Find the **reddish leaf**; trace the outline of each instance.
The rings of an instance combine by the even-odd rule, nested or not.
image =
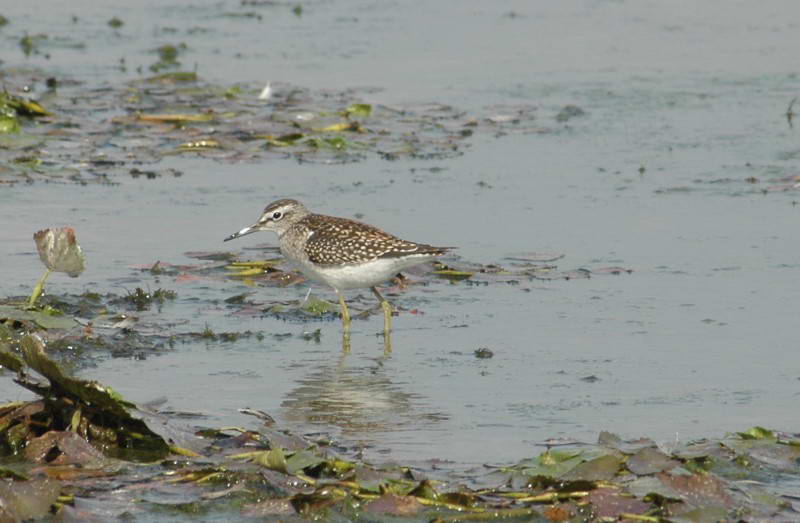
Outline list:
[[[684,501],[695,506],[717,505],[718,506],[729,507],[733,505],[733,500],[726,490],[724,481],[713,475],[708,473],[700,473],[689,476],[675,476],[665,473],[661,473],[656,476],[662,483],[678,492]]]

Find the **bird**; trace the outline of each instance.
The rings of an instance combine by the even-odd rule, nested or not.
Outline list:
[[[296,199],[279,199],[268,204],[256,222],[226,237],[223,241],[229,241],[259,231],[271,231],[277,233],[281,254],[308,278],[331,287],[338,297],[345,336],[349,332],[351,319],[342,291],[368,287],[379,301],[384,313],[384,333],[387,340],[391,329],[392,307],[377,289],[377,285],[393,277],[403,269],[426,262],[446,254],[455,247],[440,247],[403,240],[374,226],[351,219],[313,213]]]

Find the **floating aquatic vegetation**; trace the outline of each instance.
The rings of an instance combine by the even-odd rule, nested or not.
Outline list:
[[[22,124],[21,117],[28,117],[32,118],[51,115],[38,102],[13,95],[4,91],[0,93],[0,134],[19,133],[22,128]],[[15,163],[23,163],[18,161]]]
[[[126,301],[132,304],[137,311],[141,311],[148,310],[153,303],[162,304],[167,300],[174,300],[178,294],[174,291],[159,288],[152,292],[146,291],[140,287],[138,287],[134,290],[129,292],[125,298]]]
[[[43,34],[30,35],[26,34],[20,39],[19,43],[20,47],[25,55],[25,56],[29,56],[32,54],[38,54],[39,50],[39,46],[41,42],[47,40],[48,36],[49,35]]]
[[[372,113],[372,105],[360,103],[356,103],[352,104],[343,110],[341,114],[347,118],[354,117],[369,117]]]
[[[475,357],[479,359],[489,359],[494,356],[494,352],[487,347],[482,347],[475,350],[474,353]]]
[[[204,429],[192,434],[163,416],[129,403],[104,384],[69,377],[46,355],[40,339],[27,335],[16,353],[0,340],[0,365],[16,375],[15,382],[41,396],[39,400],[0,405],[0,455],[0,465],[2,505],[0,515],[21,519],[41,516],[49,512],[71,514],[80,501],[82,516],[118,517],[133,511],[143,514],[230,513],[253,517],[296,516],[317,519],[367,519],[390,516],[394,519],[451,521],[520,518],[593,521],[626,520],[641,521],[751,519],[793,520],[799,507],[794,496],[782,494],[780,483],[799,476],[800,436],[757,427],[717,440],[702,440],[663,449],[647,438],[627,441],[611,433],[601,433],[596,445],[582,444],[547,450],[513,465],[488,465],[467,471],[449,468],[439,461],[384,465],[364,463],[357,448],[335,447],[318,436],[312,442],[277,427],[269,414],[250,409],[242,410],[264,422],[257,430],[244,428]],[[115,489],[108,489],[108,478],[113,476]],[[31,376],[33,371],[45,378],[44,382]],[[177,494],[182,501],[177,505],[172,501]]]
[[[0,363],[18,374],[14,381],[42,397],[41,401],[4,409],[0,435],[0,448],[5,449],[5,453],[16,453],[29,447],[35,439],[53,431],[70,431],[78,434],[105,454],[126,455],[128,459],[144,459],[149,460],[165,456],[169,451],[169,445],[159,436],[150,430],[141,418],[135,414],[136,410],[134,405],[124,400],[112,389],[95,382],[72,378],[63,373],[59,366],[45,354],[44,343],[37,336],[27,335],[20,342],[21,358],[8,351],[7,346],[0,349]],[[28,374],[30,369],[47,379],[45,384]],[[32,412],[31,405],[37,405]],[[59,446],[56,440],[53,445]]]
[[[174,72],[163,73],[152,77],[148,77],[145,81],[151,83],[173,84],[180,83],[188,83],[197,82],[199,79],[198,75],[194,72],[189,72],[178,71]]]
[[[473,277],[474,272],[455,269],[448,266],[438,261],[435,261],[433,274],[438,276],[455,282]]]
[[[191,154],[231,162],[291,159],[310,162],[343,163],[360,161],[372,155],[389,160],[404,158],[435,159],[462,155],[472,134],[483,131],[497,135],[508,133],[548,132],[532,125],[533,110],[525,106],[493,107],[472,115],[445,104],[391,105],[361,102],[366,95],[376,99],[377,89],[316,90],[270,81],[267,105],[263,101],[264,85],[227,85],[205,83],[194,71],[162,71],[177,66],[183,45],[166,45],[155,50],[160,60],[153,66],[160,74],[123,84],[91,89],[65,78],[58,78],[58,89],[48,92],[48,111],[28,107],[31,116],[40,115],[37,126],[24,126],[17,120],[0,121],[0,130],[18,134],[25,144],[0,140],[0,161],[8,162],[8,169],[0,172],[0,181],[58,179],[82,183],[110,183],[116,175],[126,175],[134,168],[151,171],[142,165],[157,163],[171,154]],[[3,71],[7,88],[20,90],[46,77],[47,72]],[[46,165],[10,161],[24,148],[26,157],[41,158],[46,147]],[[512,118],[489,118],[498,109]],[[136,164],[131,163],[131,144],[135,144]],[[74,165],[89,164],[94,169],[76,170]]]
[[[179,53],[187,48],[186,44],[182,43],[177,46],[166,43],[155,50],[160,59],[148,68],[153,72],[159,72],[164,69],[176,68],[180,66],[180,63],[177,59]]]
[[[47,306],[32,310],[27,310],[19,304],[0,304],[0,322],[15,322],[23,324],[28,324],[25,329],[27,331],[34,331],[40,329],[70,329],[77,325],[74,319],[55,308]]]

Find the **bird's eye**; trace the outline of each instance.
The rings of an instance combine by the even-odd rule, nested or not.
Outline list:
[[[273,220],[277,220],[281,219],[283,215],[280,211],[277,211],[272,214],[272,218]]]

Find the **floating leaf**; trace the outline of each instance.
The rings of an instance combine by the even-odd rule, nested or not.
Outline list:
[[[626,464],[628,469],[635,474],[640,475],[652,474],[669,470],[678,466],[680,462],[671,458],[659,450],[654,448],[649,447],[640,449],[636,454],[630,456]]]
[[[300,450],[291,455],[286,461],[286,465],[287,473],[294,474],[304,469],[318,465],[326,460],[325,458],[306,450]]]
[[[226,269],[237,272],[232,272],[228,275],[231,277],[238,278],[245,278],[255,276],[263,275],[265,272],[265,270],[261,268],[251,268],[243,269],[236,267],[228,266]]]
[[[305,516],[310,516],[315,513],[318,513],[333,506],[343,500],[347,497],[347,491],[334,487],[324,486],[309,494],[303,493],[296,494],[291,498],[291,502],[296,512]]]
[[[33,100],[29,100],[19,99],[19,106],[17,110],[21,115],[28,116],[45,116],[52,114],[46,110],[37,102]]]
[[[43,310],[25,310],[14,306],[6,305],[0,305],[0,320],[8,320],[33,322],[45,329],[68,329],[74,327],[77,323],[72,317],[64,315],[52,309],[47,308]]]
[[[33,310],[28,312],[31,318],[36,324],[45,329],[69,329],[76,326],[77,324],[74,318],[60,314],[55,314],[51,311],[47,310]]]
[[[70,227],[40,230],[33,235],[41,261],[50,271],[67,273],[71,277],[78,277],[85,269],[85,258],[77,242],[74,229]]]
[[[314,296],[310,296],[301,306],[302,310],[313,315],[321,315],[337,310],[337,305],[331,303],[320,299]]]
[[[312,129],[316,132],[331,132],[354,131],[361,131],[361,126],[356,122],[340,122],[322,128]]]
[[[0,92],[0,113],[13,116],[17,115],[34,117],[39,116],[46,116],[51,114],[46,110],[37,102],[33,100],[29,100],[16,96],[10,94],[6,92]]]
[[[212,121],[217,115],[210,113],[201,113],[199,114],[140,114],[136,117],[142,121],[161,123],[203,122]]]
[[[471,272],[452,269],[441,269],[433,271],[433,275],[434,274],[448,280],[457,281],[467,279],[473,276],[474,273]]]
[[[439,494],[429,480],[422,480],[414,489],[409,492],[409,495],[416,496],[414,497],[430,500],[438,500]]]
[[[271,450],[258,453],[258,454],[253,461],[269,469],[284,473],[288,473],[287,461],[283,449],[277,448]]]
[[[344,111],[344,115],[348,117],[352,116],[367,117],[371,115],[372,111],[372,105],[368,104],[359,103],[355,103],[347,107]]]
[[[746,431],[737,433],[742,439],[764,439],[775,440],[776,438],[774,432],[768,429],[758,426],[754,426]]]
[[[338,150],[343,150],[353,145],[353,143],[340,136],[328,138],[313,137],[309,137],[304,143],[316,148],[328,148]]]
[[[292,133],[288,134],[282,135],[276,138],[269,136],[265,137],[268,144],[273,146],[282,147],[294,145],[299,140],[306,136],[302,133]]]
[[[560,476],[585,460],[580,452],[570,451],[547,450],[534,459],[523,462],[518,467],[523,474],[530,476],[539,476],[537,475],[552,477]]]
[[[618,457],[610,454],[598,457],[580,464],[559,477],[563,479],[577,479],[593,481],[604,480],[610,480],[616,475],[620,468],[622,460]]]
[[[48,463],[56,465],[76,464],[86,467],[98,467],[108,464],[109,460],[97,449],[75,432],[51,430],[39,437],[31,439],[26,446],[24,454],[27,459],[39,463]]]
[[[367,513],[411,518],[425,507],[418,499],[412,496],[400,496],[388,493],[368,503],[364,508]]]
[[[708,506],[732,507],[735,501],[727,491],[725,481],[714,475],[704,472],[689,476],[681,475],[674,476],[667,473],[661,473],[656,476],[664,485],[676,491],[684,502],[697,507]]]
[[[193,72],[170,72],[147,78],[145,81],[149,82],[166,83],[168,84],[175,83],[197,82],[199,76]]]
[[[613,488],[599,488],[590,492],[586,499],[587,502],[591,503],[594,509],[593,513],[593,517],[603,520],[611,519],[615,520],[620,519],[624,519],[624,515],[631,514],[646,514],[651,508],[651,504],[642,501],[623,494],[617,489]]]
[[[281,260],[275,259],[271,260],[265,260],[243,261],[236,261],[231,263],[227,268],[231,270],[245,268],[259,268],[264,269],[275,265]]]

